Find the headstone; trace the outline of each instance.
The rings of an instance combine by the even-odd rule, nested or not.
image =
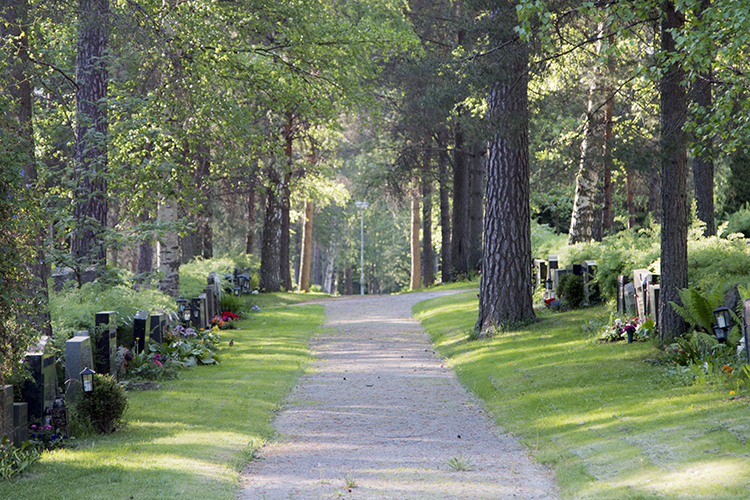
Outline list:
[[[208,313],[208,304],[207,295],[204,293],[199,295],[200,303],[200,310],[201,314],[200,323],[200,328],[205,329],[208,327],[208,323],[210,320]]]
[[[5,385],[0,388],[0,438],[7,436],[11,442],[14,438],[13,407],[13,385]]]
[[[585,302],[587,304],[599,303],[600,299],[599,284],[595,282],[597,267],[596,261],[592,260],[587,260],[582,262],[583,276],[583,283]]]
[[[583,266],[580,264],[573,264],[570,268],[573,274],[577,276],[583,276]]]
[[[660,285],[656,284],[651,284],[648,288],[648,306],[649,314],[658,326],[659,323],[659,305],[660,289]]]
[[[542,286],[545,279],[546,279],[547,269],[547,265],[546,261],[539,259],[534,259],[533,263],[534,265],[534,277],[535,287],[538,288],[541,284]]]
[[[548,254],[548,266],[549,270],[558,269],[559,265],[558,257],[559,256],[550,254],[549,256]]]
[[[94,370],[98,373],[116,375],[117,371],[116,362],[117,338],[116,337],[116,311],[105,311],[96,313],[95,317],[96,337],[95,347],[93,345],[95,366]]]
[[[555,291],[557,291],[560,280],[560,277],[564,274],[569,273],[573,270],[567,269],[560,269],[554,268],[556,269],[552,269],[553,289]]]
[[[190,298],[191,314],[191,320],[190,324],[193,328],[198,329],[202,328],[201,323],[201,298]]]
[[[66,267],[56,267],[52,272],[54,290],[57,292],[61,291],[66,283],[76,280],[75,272],[72,268]],[[99,277],[99,272],[94,269],[88,269],[81,272],[81,283],[87,283],[95,281]]]
[[[28,440],[28,404],[25,402],[13,403],[13,416],[14,436],[13,440],[14,444],[18,449],[24,442]]]
[[[39,421],[43,420],[45,409],[51,409],[55,399],[57,383],[55,360],[52,350],[52,340],[47,336],[42,336],[37,344],[26,353],[25,363],[31,377],[24,381],[24,397],[28,405],[28,415],[30,420],[38,419]]]
[[[69,401],[74,401],[78,389],[80,385],[80,372],[87,368],[93,369],[93,364],[91,340],[86,330],[81,332],[77,332],[75,336],[66,341],[65,348],[65,375],[66,379],[64,384],[66,397]]]
[[[164,335],[168,330],[168,316],[164,313],[158,313],[150,315],[150,325],[151,329],[150,334],[150,339],[152,339],[156,342],[160,344],[164,342]]]
[[[69,437],[69,429],[68,410],[65,404],[64,398],[61,397],[56,399],[51,412],[52,429],[55,433],[59,433]]]
[[[750,299],[745,299],[743,302],[743,312],[742,316],[745,345],[746,356],[748,364],[750,364],[750,343],[748,343],[748,338],[750,335]]]
[[[638,316],[640,318],[646,318],[648,315],[647,294],[648,296],[648,285],[652,283],[652,273],[647,269],[636,269],[634,272],[634,282],[636,298],[636,304]]]
[[[151,317],[148,312],[142,311],[137,311],[133,320],[133,338],[132,343],[137,352],[142,352],[148,348],[149,341],[151,330]]]
[[[206,298],[206,318],[207,322],[214,318],[218,314],[216,304],[214,292],[213,287],[207,287],[204,291]]]
[[[625,306],[624,313],[629,317],[636,315],[637,311],[637,303],[636,298],[635,287],[634,283],[627,283],[624,287],[625,300],[624,304]]]
[[[625,286],[629,283],[630,279],[627,275],[619,275],[618,278],[617,290],[616,309],[618,313],[622,314],[626,314],[627,310],[626,300],[627,296],[626,295]]]

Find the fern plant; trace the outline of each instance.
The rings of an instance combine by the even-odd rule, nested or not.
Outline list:
[[[675,311],[689,324],[697,330],[709,333],[713,332],[714,318],[713,311],[721,302],[723,297],[719,290],[720,285],[716,285],[711,292],[705,295],[696,288],[690,288],[682,289],[678,291],[683,307],[673,302],[669,302]]]

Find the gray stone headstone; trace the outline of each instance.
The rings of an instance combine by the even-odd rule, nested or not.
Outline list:
[[[629,277],[626,275],[619,275],[618,278],[617,291],[616,308],[617,312],[621,314],[625,314],[627,310],[626,301],[626,296],[625,287],[629,282]]]
[[[142,311],[137,311],[133,320],[133,338],[132,343],[137,352],[142,352],[148,347],[150,335],[152,329],[151,324],[151,316],[148,312]]]
[[[66,377],[65,383],[66,399],[73,402],[80,383],[80,373],[86,368],[93,369],[93,364],[91,340],[89,336],[76,335],[67,341],[65,345],[66,351],[65,375]]]
[[[116,311],[105,311],[96,313],[95,318],[96,333],[95,335],[96,341],[93,347],[94,352],[95,372],[102,374],[109,374],[116,376],[117,371],[116,362],[117,339],[116,330]]]
[[[647,295],[647,287],[649,282],[647,278],[651,273],[648,269],[637,269],[633,271],[634,275],[633,281],[635,288],[635,293],[637,313],[639,318],[645,318],[647,315],[647,307],[646,303]],[[644,282],[646,283],[645,288],[644,287]]]
[[[558,257],[559,256],[550,254],[549,256],[548,254],[548,266],[550,270],[557,269],[558,269],[559,265]]]
[[[200,321],[200,328],[206,329],[210,320],[208,312],[208,308],[209,308],[208,304],[207,295],[204,293],[199,295],[201,316]]]
[[[634,283],[627,283],[624,287],[624,296],[625,294],[624,303],[625,307],[624,312],[629,317],[633,316],[637,314],[637,303]]]
[[[588,304],[599,302],[600,298],[598,283],[593,282],[596,278],[597,266],[596,261],[592,260],[587,260],[582,262],[583,278],[583,283],[585,303]]]
[[[656,284],[650,284],[648,290],[648,294],[649,314],[658,326],[659,323],[659,305],[660,285]]]
[[[25,402],[13,403],[13,416],[14,436],[13,440],[14,446],[19,447],[26,441],[28,440],[28,404]]]
[[[202,328],[201,309],[202,310],[201,302],[201,298],[190,298],[191,316],[191,320],[190,325],[195,329]]]
[[[52,343],[48,336],[42,336],[38,343],[26,353],[25,363],[31,377],[24,381],[24,397],[28,405],[29,420],[37,419],[41,421],[44,415],[44,410],[53,406],[56,394],[57,378],[54,356],[52,350]]]
[[[12,442],[14,439],[13,408],[13,385],[5,385],[0,388],[0,438],[7,436]]]
[[[558,286],[560,281],[560,277],[564,274],[570,273],[572,271],[568,269],[563,269],[553,268],[552,271],[553,286],[553,290],[557,291]]]

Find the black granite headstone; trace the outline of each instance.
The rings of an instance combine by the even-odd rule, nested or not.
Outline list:
[[[116,311],[96,312],[95,319],[95,351],[94,355],[95,361],[95,371],[101,374],[110,374],[114,376],[117,372],[116,361],[117,342],[116,327]]]
[[[24,397],[28,405],[28,416],[30,420],[42,421],[45,409],[51,409],[56,396],[57,376],[54,356],[52,352],[52,343],[48,336],[43,336],[35,346],[26,353],[25,364],[32,377],[24,381]]]
[[[152,339],[156,342],[160,344],[164,342],[164,335],[167,331],[168,327],[168,319],[166,314],[162,313],[152,314],[150,318],[150,327],[151,325],[150,339]]]
[[[142,311],[138,311],[135,315],[133,321],[133,346],[137,352],[142,352],[148,348],[149,341],[151,330],[151,317],[148,312]]]

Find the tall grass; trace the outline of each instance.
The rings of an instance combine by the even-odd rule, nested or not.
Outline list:
[[[600,327],[610,320],[607,309],[596,308],[557,314],[541,313],[538,323],[482,341],[467,341],[478,311],[475,292],[421,302],[414,308],[441,355],[445,356],[464,384],[484,400],[499,426],[519,437],[537,460],[554,468],[564,496],[588,499],[745,499],[750,485],[750,410],[747,395],[715,378],[679,379],[661,359],[660,351],[649,343],[599,343]]]

